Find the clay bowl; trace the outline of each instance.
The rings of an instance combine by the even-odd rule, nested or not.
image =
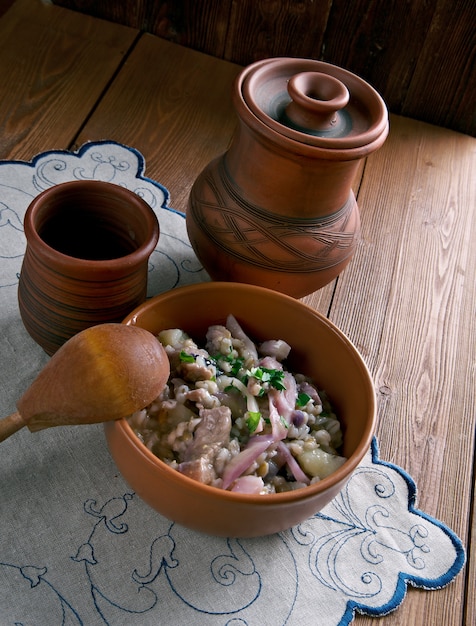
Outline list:
[[[349,458],[338,470],[318,483],[294,491],[269,495],[254,495],[235,493],[204,485],[172,469],[152,454],[140,441],[124,419],[105,424],[105,432],[111,454],[124,478],[142,499],[164,516],[187,527],[213,535],[233,537],[247,537],[265,535],[285,530],[307,519],[324,507],[338,494],[368,450],[374,430],[376,405],[373,385],[368,369],[353,344],[328,319],[292,297],[263,287],[237,283],[211,282],[176,289],[155,297],[137,308],[126,318],[125,323],[137,325],[155,333],[168,328],[181,328],[201,342],[209,325],[224,322],[229,312],[235,316],[249,336],[256,340],[283,338],[292,346],[288,367],[309,375],[327,392],[341,420],[344,433],[343,455]]]

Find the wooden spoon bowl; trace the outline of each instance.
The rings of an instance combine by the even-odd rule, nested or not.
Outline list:
[[[17,403],[18,411],[0,421],[0,442],[5,439],[25,425],[33,432],[54,426],[98,423],[123,418],[146,406],[158,396],[166,383],[170,373],[168,357],[158,339],[150,332],[139,327],[113,323],[94,326],[82,331],[67,341],[52,357]]]

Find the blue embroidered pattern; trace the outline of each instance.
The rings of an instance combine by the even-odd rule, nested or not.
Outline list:
[[[299,611],[300,602],[312,603],[316,615],[327,615],[320,623],[346,625],[352,621],[355,611],[376,615],[386,613],[399,605],[405,594],[406,582],[428,589],[438,588],[450,582],[463,567],[464,551],[460,541],[449,528],[414,508],[415,488],[412,479],[396,466],[379,461],[375,439],[371,451],[342,492],[321,512],[288,532],[258,539],[231,539],[210,537],[190,531],[155,514],[132,493],[128,492],[101,503],[91,499],[84,502],[83,512],[91,520],[90,531],[70,556],[71,566],[82,568],[82,589],[89,589],[90,602],[79,605],[58,584],[54,585],[48,579],[49,567],[0,562],[0,574],[25,595],[29,588],[39,594],[38,605],[52,605],[50,625],[94,624],[140,626],[147,624],[207,624],[225,626],[243,626],[266,622],[262,616],[273,606],[273,624],[289,624]],[[286,573],[287,583],[276,586],[276,568]],[[22,624],[22,611],[19,606],[17,624]]]
[[[340,494],[321,512],[287,532],[256,539],[230,539],[201,535],[160,517],[121,483],[97,483],[85,470],[77,516],[70,513],[62,530],[63,498],[48,503],[42,519],[52,515],[53,529],[38,529],[31,509],[9,505],[6,528],[0,528],[6,539],[0,547],[0,622],[22,626],[48,621],[48,626],[132,626],[202,624],[209,626],[302,625],[347,626],[357,612],[378,616],[397,608],[405,596],[407,584],[433,590],[450,583],[462,568],[466,557],[461,541],[449,528],[416,508],[416,487],[411,477],[398,466],[379,460],[377,440]],[[3,308],[14,305],[24,243],[22,216],[32,198],[43,189],[66,180],[88,178],[106,180],[127,186],[146,199],[158,214],[161,232],[158,248],[152,256],[149,278],[152,294],[179,284],[207,279],[194,256],[186,235],[184,215],[168,207],[168,190],[144,176],[144,159],[137,151],[110,141],[84,145],[77,153],[51,152],[40,155],[30,163],[0,161],[0,285]],[[32,535],[41,530],[55,549],[44,548],[36,536],[30,547],[26,538],[16,541],[18,515],[31,515]],[[51,489],[63,483],[49,476]],[[67,505],[73,508],[77,497],[74,491]],[[27,485],[18,493],[27,498]]]

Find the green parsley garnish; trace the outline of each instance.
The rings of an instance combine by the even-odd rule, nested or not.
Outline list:
[[[246,421],[246,424],[251,435],[254,431],[255,431],[258,426],[259,422],[261,418],[261,412],[256,412],[250,411],[247,413],[248,417]]]
[[[191,363],[195,362],[195,358],[193,355],[189,354],[182,350],[179,357],[181,362],[187,363]]]
[[[297,398],[296,405],[298,407],[305,407],[311,399],[311,398],[308,394],[304,393],[299,393]]]
[[[225,356],[220,353],[212,358],[216,365],[219,370],[223,371],[219,364],[220,361],[229,363],[232,366],[228,374],[234,377],[237,377],[244,364],[244,357],[234,357],[230,354]]]
[[[283,425],[286,429],[289,429],[289,424],[282,415],[281,417],[280,415],[280,420]]]
[[[280,391],[286,390],[286,388],[283,383],[284,377],[284,371],[276,369],[271,369],[264,367],[255,367],[247,371],[247,375],[253,377],[259,381],[263,383],[269,383],[269,385]]]
[[[232,376],[237,376],[242,368],[244,363],[244,358],[240,357],[230,361],[232,366],[231,371]]]

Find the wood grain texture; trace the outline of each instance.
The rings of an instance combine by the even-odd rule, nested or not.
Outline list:
[[[476,72],[475,57],[476,53],[475,6],[473,0],[461,0],[456,3],[432,0],[402,3],[396,2],[360,0],[352,3],[352,11],[338,1],[333,3],[326,34],[326,60],[347,67],[374,85],[384,97],[389,108],[393,112],[464,132],[472,135],[476,135]]]
[[[327,317],[331,306],[332,300],[336,286],[336,279],[330,283],[330,284],[315,292],[301,299],[303,303],[318,311]]]
[[[415,61],[422,52],[422,47],[432,22],[438,0],[429,0],[425,2],[407,2],[403,8],[402,3],[377,0],[357,0],[350,11],[347,3],[334,1],[327,26],[325,50],[325,60],[347,68],[371,83],[384,97],[390,110],[400,113],[414,72]]]
[[[384,146],[365,161],[354,185],[360,209],[363,239],[353,260],[335,282],[303,300],[329,317],[356,343],[373,375],[378,397],[378,434],[382,457],[405,468],[418,484],[418,507],[449,525],[469,547],[476,533],[473,513],[476,333],[476,253],[476,141],[470,137],[402,117],[392,115],[390,134]],[[171,192],[171,206],[184,211],[191,186],[202,167],[227,148],[236,123],[230,92],[239,67],[151,35],[44,4],[38,0],[17,0],[0,20],[0,158],[28,158],[44,150],[78,146],[89,140],[112,139],[135,147],[146,156],[147,175],[165,184]],[[429,592],[411,589],[398,611],[380,619],[357,616],[356,624],[391,626],[419,624],[452,626],[476,623],[475,575],[476,564],[474,547],[464,572],[445,589]],[[426,0],[430,26],[412,1],[406,5],[432,47],[442,36],[446,47],[459,34],[453,29],[462,27],[468,45],[475,33],[461,25],[461,11],[468,11],[468,1],[457,2],[452,29],[444,29],[445,1]],[[210,2],[208,18],[214,20],[214,29],[223,31],[226,15],[237,19],[227,36],[220,34],[223,54],[231,51],[233,38],[245,35],[247,0],[239,4]],[[180,3],[156,3],[156,21],[164,29],[181,26],[166,37],[197,36],[186,24],[188,11],[200,12],[185,0]],[[346,27],[363,29],[347,52],[365,57],[356,45],[365,41],[370,22],[391,28],[385,17],[376,18],[382,3],[369,1],[362,24],[341,12]],[[420,57],[411,76],[404,67],[394,66],[400,83],[417,97],[419,81],[425,79],[431,91],[429,68]],[[439,57],[453,75],[463,66],[463,76],[473,77],[471,54],[456,61]],[[467,91],[451,94],[452,105],[463,112]],[[377,59],[389,51],[376,49],[376,59],[368,59],[368,71],[381,72]],[[272,19],[270,1],[261,5],[263,25]],[[211,46],[210,32],[201,32],[202,45]],[[393,84],[395,98],[405,98],[405,92]],[[431,95],[437,109],[441,103],[434,90]],[[327,34],[332,31],[332,15],[326,22]],[[301,9],[317,10],[300,1]],[[363,0],[357,0],[354,7],[365,7]],[[397,3],[386,3],[390,12]]]
[[[468,537],[471,503],[476,395],[475,390],[476,333],[474,324],[476,257],[470,250],[476,235],[475,141],[471,138],[402,118],[393,117],[389,139],[383,148],[368,160],[358,200],[361,208],[364,238],[356,259],[339,280],[330,317],[356,343],[373,373],[378,399],[378,432],[382,457],[405,468],[418,484],[420,508],[446,523],[466,542]],[[406,623],[421,623],[417,617],[425,614],[425,624],[461,625],[465,578],[460,576],[449,588],[435,593],[411,593],[407,602]],[[382,620],[383,624],[400,624],[398,613]]]
[[[136,36],[136,30],[106,22],[102,23],[86,15],[80,15],[32,0],[19,0],[8,10],[9,18],[0,22],[0,73],[3,78],[0,87],[0,158],[18,158],[27,159],[47,148],[67,148],[117,69]]]
[[[224,58],[245,65],[264,58],[282,56],[321,58],[325,31],[333,0],[326,0],[319,2],[308,2],[300,0],[292,2],[283,2],[279,0],[269,0],[254,2],[247,1],[232,3],[227,42]]]
[[[440,125],[476,136],[476,6],[473,0],[458,0],[458,2],[439,2],[423,44],[421,53],[415,57],[415,69],[400,110],[400,114],[429,121],[434,121]],[[432,110],[431,119],[426,116],[431,103]]]
[[[468,559],[466,579],[467,580],[466,587],[465,616],[463,624],[469,626],[476,623],[476,589],[474,583],[476,579],[476,557],[474,549],[474,539],[476,536],[476,517],[474,507],[474,491],[473,489],[472,512],[472,522],[470,530],[471,542],[471,547],[468,555]],[[473,468],[473,477],[475,474],[475,468]]]
[[[240,68],[146,34],[142,38],[92,117],[77,139],[77,143],[104,138],[106,132],[109,138],[134,146],[146,157],[147,175],[159,181],[169,189],[173,208],[185,212],[192,183],[206,164],[226,150],[235,127],[236,120],[231,101],[232,84]]]
[[[476,100],[475,33],[474,25],[476,14],[473,0],[411,0],[399,2],[384,0],[355,0],[351,4],[346,0],[322,0],[315,2],[300,0],[184,0],[123,2],[119,0],[53,0],[56,4],[134,27],[217,57],[244,65],[263,58],[282,56],[314,58],[345,67],[371,83],[383,96],[392,111],[476,136],[476,118],[474,104]]]
[[[221,2],[210,2],[206,0],[179,0],[175,3],[167,2],[173,34],[169,39],[198,51],[206,53],[219,58],[226,58],[226,49],[230,38],[229,34],[232,8],[233,4],[230,0],[225,0]],[[153,29],[147,28],[148,32],[156,33]]]

